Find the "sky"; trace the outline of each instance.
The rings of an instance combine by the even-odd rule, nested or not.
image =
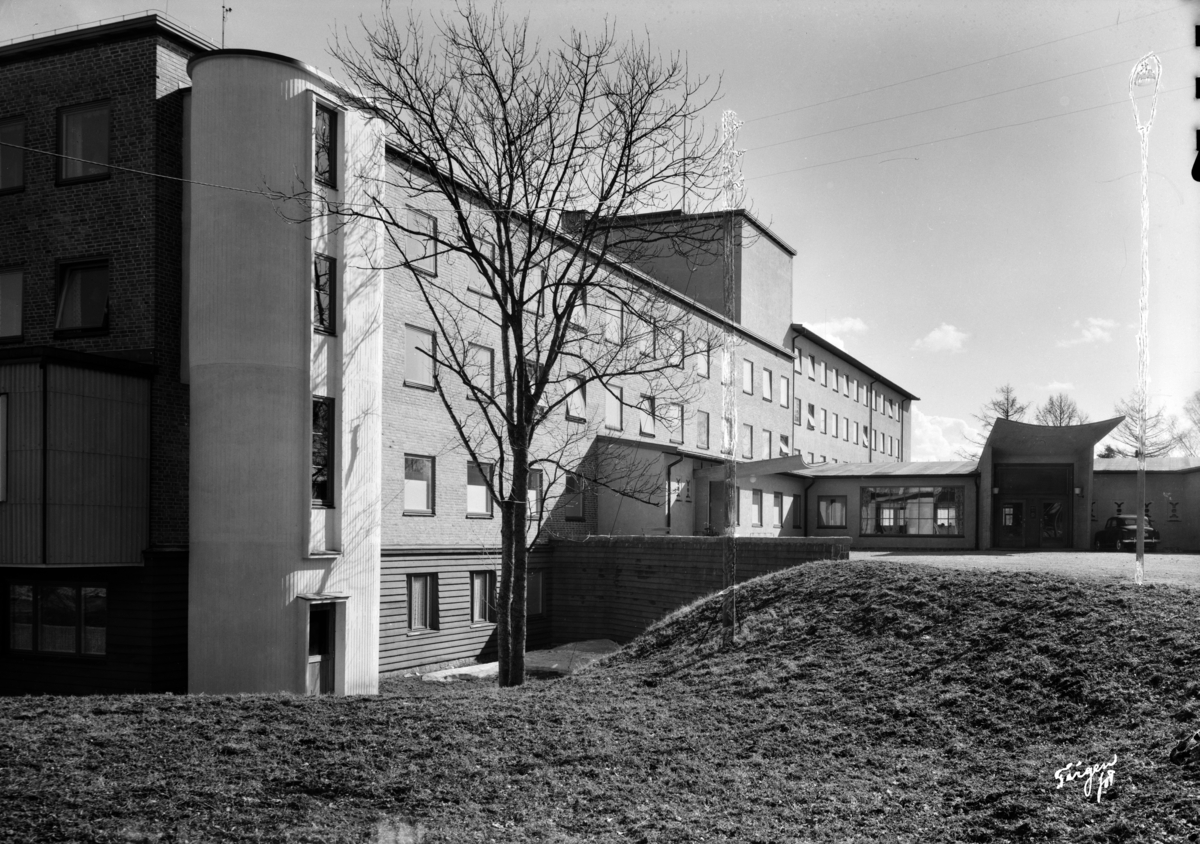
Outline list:
[[[549,44],[572,27],[593,32],[607,22],[623,35],[646,39],[659,51],[684,53],[693,72],[721,90],[708,124],[716,132],[722,108],[738,113],[747,206],[795,249],[793,317],[914,394],[914,459],[950,459],[979,424],[974,415],[1007,382],[1032,408],[1065,391],[1093,421],[1113,417],[1113,405],[1136,387],[1141,238],[1139,139],[1127,88],[1131,68],[1150,50],[1160,57],[1163,70],[1149,142],[1150,401],[1174,414],[1200,385],[1200,184],[1191,179],[1200,109],[1194,96],[1200,61],[1192,29],[1200,20],[1198,3],[1170,0],[886,0],[825,2],[585,0],[509,0],[509,14],[529,17],[530,31]],[[382,10],[378,0],[228,0],[225,46],[281,53],[341,76],[327,48],[335,31],[355,42]],[[147,0],[0,0],[0,40],[142,11]],[[221,40],[221,0],[156,0],[164,12],[217,43]],[[392,13],[442,14],[453,6],[439,0],[393,1]],[[1143,124],[1149,109],[1149,89],[1138,89]]]

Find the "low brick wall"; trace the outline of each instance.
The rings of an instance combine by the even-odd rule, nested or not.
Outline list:
[[[636,637],[652,623],[677,608],[722,588],[722,537],[651,536],[595,537],[578,541],[561,540],[553,542],[551,631],[555,643],[601,638],[624,642]],[[850,537],[746,538],[736,539],[738,582],[809,561],[849,559]]]

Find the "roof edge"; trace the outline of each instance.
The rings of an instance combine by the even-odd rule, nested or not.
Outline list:
[[[0,62],[28,54],[54,51],[100,39],[145,30],[155,30],[175,40],[180,41],[199,51],[218,50],[216,45],[200,34],[181,23],[160,12],[155,11],[104,19],[87,24],[83,24],[15,38],[0,46]]]
[[[885,384],[909,399],[913,401],[920,401],[919,397],[900,386],[890,379],[865,364],[819,335],[807,328],[801,323],[792,323],[792,328],[797,334],[810,340],[820,347],[841,357],[875,379]]]

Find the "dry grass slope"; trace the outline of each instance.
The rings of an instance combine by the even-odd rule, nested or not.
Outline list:
[[[0,701],[0,839],[19,841],[398,841],[396,830],[420,821],[425,841],[819,841],[823,842],[1200,841],[1200,770],[1172,765],[1167,757],[1178,739],[1200,727],[1200,592],[1065,579],[1047,575],[957,571],[898,563],[813,563],[753,581],[739,591],[743,623],[732,651],[718,652],[717,600],[703,600],[657,625],[623,651],[584,674],[505,691],[478,684],[391,683],[380,698],[327,700],[267,696],[227,697],[25,698]],[[1102,762],[1117,754],[1116,780],[1101,802],[1085,799],[1081,779],[1057,789],[1054,771],[1070,762]]]

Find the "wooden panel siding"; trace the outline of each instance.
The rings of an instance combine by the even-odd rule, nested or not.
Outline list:
[[[555,586],[551,633],[556,643],[605,638],[624,643],[642,633],[649,625],[679,607],[722,588],[722,537],[647,536],[643,537],[595,537],[582,541],[555,541],[552,546]],[[847,537],[738,538],[738,582],[817,559],[847,560],[851,540]]]
[[[380,604],[380,673],[393,672],[467,658],[494,659],[496,652],[495,624],[471,622],[471,572],[490,570],[499,573],[499,552],[468,549],[385,549],[382,554]],[[437,575],[437,597],[436,628],[423,631],[410,631],[408,624],[408,576],[417,574]],[[531,649],[548,646],[550,641],[549,597],[551,590],[546,554],[534,553],[529,569],[544,571],[543,599],[547,614],[529,619],[526,648]]]

